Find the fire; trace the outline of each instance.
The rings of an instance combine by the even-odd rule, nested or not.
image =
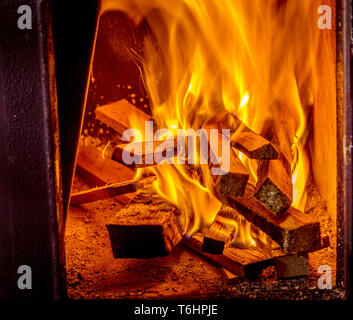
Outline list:
[[[314,64],[318,41],[318,33],[316,25],[316,1],[242,0],[105,0],[102,5],[102,11],[113,9],[125,11],[137,25],[145,18],[151,29],[151,35],[146,37],[144,57],[140,57],[144,82],[150,98],[153,118],[159,128],[168,128],[172,130],[193,128],[197,131],[219,115],[231,112],[240,118],[248,127],[279,145],[280,149],[292,164],[294,192],[294,206],[304,210],[305,203],[305,187],[310,168],[310,159],[307,153],[306,142],[309,132],[308,120],[317,88]],[[150,168],[158,178],[154,184],[154,189],[167,199],[176,204],[184,214],[183,221],[186,234],[191,235],[202,227],[211,225],[220,206],[220,202],[215,197],[210,186],[203,185],[202,180],[182,165],[163,165]],[[242,242],[254,244],[249,223],[243,221],[236,226]],[[256,183],[256,162],[237,153],[251,174],[250,182]],[[132,120],[132,126],[143,130],[142,125]]]

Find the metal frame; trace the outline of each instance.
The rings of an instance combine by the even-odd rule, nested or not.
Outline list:
[[[1,32],[0,51],[0,139],[1,147],[0,162],[0,299],[61,299],[66,297],[64,243],[65,212],[68,202],[74,169],[77,148],[88,85],[93,42],[96,30],[99,5],[98,0],[27,0],[25,4],[32,8],[32,30],[21,30],[17,27],[18,7],[24,3],[19,0],[0,0],[0,28]],[[20,265],[29,265],[32,270],[32,290],[20,290],[17,285],[17,270]]]
[[[337,286],[345,291],[345,297],[348,298],[350,288],[352,284],[350,276],[352,254],[351,256],[352,238],[352,142],[352,93],[351,89],[352,55],[352,2],[349,0],[337,0],[336,6],[337,54],[336,74],[337,88],[337,154],[338,164],[337,168],[338,176],[337,193],[338,197],[337,202],[337,224],[338,228],[337,233]]]

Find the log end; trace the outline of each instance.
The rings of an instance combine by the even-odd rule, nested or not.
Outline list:
[[[225,247],[225,243],[223,240],[219,240],[205,236],[204,235],[201,251],[204,252],[221,255],[223,252]]]
[[[163,241],[163,227],[156,225],[151,225],[129,226],[108,224],[107,226],[114,258],[151,258],[161,256],[166,256],[169,252],[166,248]]]
[[[288,214],[287,220],[285,224],[291,224],[293,228],[289,228],[284,232],[283,239],[285,239],[282,249],[286,253],[294,253],[306,251],[310,250],[314,247],[320,247],[321,243],[320,223],[316,221],[305,222],[305,218],[301,218],[305,214],[296,209],[292,207],[287,211],[286,216]],[[301,226],[296,226],[297,222],[300,218],[303,223]]]
[[[274,258],[275,270],[279,279],[286,279],[300,277],[308,275],[310,271],[308,260],[305,256],[301,255],[290,255]]]
[[[114,258],[150,258],[162,256],[166,256],[179,243],[182,238],[182,231],[178,220],[179,212],[176,207],[159,198],[148,197],[140,194],[135,197],[127,206],[120,210],[114,218],[106,225],[109,235]]]
[[[258,189],[253,196],[256,198],[262,203],[269,209],[274,212],[278,216],[280,216],[290,208],[292,201],[290,195],[288,195],[283,191],[276,187],[275,183],[271,179],[267,178],[264,182]]]
[[[221,196],[226,196],[243,197],[244,195],[247,184],[249,178],[249,174],[233,173],[229,173],[229,174],[221,176],[219,176],[218,190],[215,191],[219,192],[220,197]]]

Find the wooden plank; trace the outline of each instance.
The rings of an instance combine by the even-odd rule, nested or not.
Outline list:
[[[200,255],[210,261],[221,267],[223,267],[236,275],[249,278],[253,278],[257,276],[266,268],[274,263],[271,256],[255,248],[251,249],[225,248],[223,255],[214,254],[202,252],[202,235],[196,235],[189,239],[183,237],[182,244]]]
[[[212,179],[213,181],[215,195],[224,203],[225,202],[225,197],[229,196],[240,197],[244,195],[244,194],[249,177],[249,173],[232,148],[230,146],[229,152],[229,170],[222,175],[213,175],[210,172],[210,177],[206,177],[206,179]],[[209,140],[210,151],[210,155],[219,156],[219,152],[222,148],[222,137],[219,133],[218,138],[217,145],[213,145],[213,141]],[[223,164],[221,163],[217,165],[213,164],[210,160],[209,165],[211,171],[213,167],[214,168],[221,168]],[[226,153],[223,157],[228,156]]]
[[[129,181],[121,183],[112,184],[80,192],[71,195],[71,205],[79,205],[91,202],[115,197],[116,196],[137,191],[140,187],[136,181]]]
[[[171,159],[177,155],[178,149],[175,139],[169,139],[171,140],[145,142],[145,141],[133,143],[118,145],[114,148],[111,158],[114,160],[132,168],[138,168],[151,166],[159,164],[160,159]],[[125,163],[123,156],[124,150],[127,150],[124,152],[129,152],[131,157],[134,157],[135,161],[131,163]]]
[[[272,211],[275,215],[280,216],[290,208],[293,200],[293,189],[290,165],[282,154],[279,159],[271,160],[263,160],[259,162],[257,173],[258,179],[254,196],[256,198],[265,206]]]
[[[240,198],[228,197],[228,204],[234,208],[250,222],[267,234],[277,243],[281,246],[282,250],[286,253],[295,253],[303,251],[307,251],[320,244],[320,226],[319,222],[315,221],[309,216],[292,207],[280,218],[276,216],[259,201],[255,198],[247,196],[246,197]]]
[[[76,174],[88,184],[92,187],[101,187],[107,184],[113,184],[132,180],[134,178],[135,174],[134,170],[110,159],[103,159],[102,155],[96,148],[87,146],[81,146],[78,155],[76,169]],[[125,203],[130,200],[130,193],[116,197],[120,202]]]
[[[274,263],[276,272],[279,279],[284,279],[295,278],[305,276],[309,274],[310,270],[308,260],[306,256],[299,254],[295,254],[291,255],[288,255],[274,258]]]
[[[242,152],[250,158],[255,159],[263,160],[276,159],[279,157],[279,152],[275,146],[270,142],[261,136],[257,134],[249,129],[250,130],[245,130],[241,132],[237,132],[232,136],[231,141],[231,146],[237,149]]]
[[[98,150],[93,147],[87,147],[80,147],[77,160],[76,173],[79,177],[83,179],[93,187],[98,186],[102,186],[106,184],[110,184],[132,180],[135,175],[135,171],[128,167],[110,159],[103,159],[102,154]]]
[[[180,213],[178,209],[173,205],[156,195],[152,196],[141,193],[136,196],[123,208],[118,213],[106,226],[108,230],[114,258],[149,258],[168,255],[169,252],[179,243],[182,238],[182,229],[179,224],[178,217]]]
[[[129,193],[133,193],[137,191],[147,185],[151,183],[157,177],[153,176],[138,181],[134,180],[113,184],[106,185],[104,186],[91,189],[76,193],[71,195],[71,204],[75,205],[79,205],[100,200],[112,198],[121,195]]]
[[[223,205],[219,211],[216,216],[214,221],[204,235],[203,240],[202,247],[202,251],[215,254],[222,254],[225,248],[229,246],[234,236],[235,229],[232,217],[234,216],[236,210],[227,206]]]
[[[230,144],[235,148],[247,155],[249,158],[261,160],[277,159],[279,155],[279,150],[269,141],[265,138],[258,134],[253,131],[235,115],[229,112],[224,112],[224,113],[216,117],[216,119],[212,119],[213,125],[215,124],[218,129],[230,129],[232,135]]]
[[[117,101],[110,104],[98,107],[95,109],[96,119],[97,119],[113,129],[118,133],[122,135],[125,130],[131,128],[131,120],[139,121],[140,124],[144,126],[143,122],[151,120],[151,117],[124,99],[121,100]]]

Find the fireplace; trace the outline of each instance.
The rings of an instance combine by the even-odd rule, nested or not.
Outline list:
[[[34,1],[30,2],[34,21],[32,30],[19,30],[2,52],[1,95],[4,107],[0,123],[6,151],[0,158],[3,177],[1,231],[1,261],[10,261],[1,270],[1,297],[93,299],[303,299],[309,300],[347,299],[350,287],[352,171],[351,162],[351,4],[345,0],[318,1],[275,0],[266,2],[226,1],[187,2],[104,0],[78,1],[70,6],[64,1]],[[18,288],[19,266],[30,266],[33,289]],[[4,2],[4,11],[17,10],[16,4]],[[13,17],[5,16],[3,24],[17,23]]]

